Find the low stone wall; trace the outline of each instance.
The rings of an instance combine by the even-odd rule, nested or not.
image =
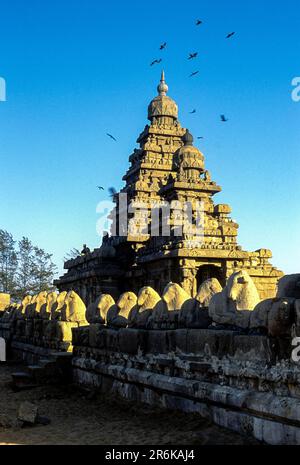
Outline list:
[[[137,296],[131,292],[123,293],[116,303],[110,295],[103,294],[86,309],[82,301],[74,292],[25,298],[21,306],[11,306],[0,319],[0,335],[6,339],[13,355],[32,364],[46,356],[56,360],[55,351],[71,353],[73,381],[78,384],[98,389],[105,393],[115,393],[134,401],[160,407],[196,412],[222,426],[241,433],[250,435],[269,444],[300,444],[300,366],[291,360],[293,338],[300,334],[300,275],[287,276],[280,280],[276,298],[261,302],[254,284],[245,272],[236,272],[228,281],[225,288],[218,291],[218,283],[209,280],[200,288],[196,299],[192,299],[178,284],[170,283],[161,297],[150,287],[143,287]]]
[[[147,403],[152,406],[176,409],[188,412],[196,412],[219,425],[256,438],[269,444],[300,444],[300,369],[296,364],[280,358],[281,349],[269,337],[240,335],[233,331],[195,330],[154,331],[127,329],[113,330],[97,324],[73,330],[73,376],[76,383],[98,389],[105,393],[116,393],[130,400]]]

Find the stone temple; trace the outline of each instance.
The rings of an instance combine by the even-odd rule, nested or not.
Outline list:
[[[80,256],[65,263],[66,274],[55,282],[60,292],[74,290],[87,305],[94,301],[101,293],[111,294],[116,299],[122,292],[131,291],[136,292],[145,285],[150,286],[160,294],[169,282],[179,284],[194,298],[198,288],[207,278],[217,278],[224,288],[229,276],[238,270],[245,270],[252,278],[262,299],[275,297],[278,279],[284,274],[271,265],[272,252],[264,248],[252,252],[245,251],[237,242],[238,224],[230,218],[231,209],[229,205],[214,203],[214,196],[222,190],[212,179],[210,173],[205,169],[204,156],[193,144],[193,138],[189,131],[182,127],[178,119],[178,105],[167,95],[168,89],[163,72],[157,95],[150,103],[148,109],[148,118],[150,122],[137,139],[138,146],[129,157],[130,167],[123,178],[125,185],[120,194],[114,195],[115,208],[110,217],[112,221],[111,234],[105,233],[101,247],[92,251],[85,247]],[[195,231],[192,226],[187,230],[177,230],[184,222],[184,214],[172,208],[168,222],[170,232],[166,234],[150,234],[150,227],[153,220],[153,205],[167,205],[190,204],[194,216],[196,205],[201,205],[202,223],[201,242],[195,238]],[[131,204],[131,209],[126,223],[120,221],[120,217]],[[156,207],[159,217],[162,223],[163,208]]]

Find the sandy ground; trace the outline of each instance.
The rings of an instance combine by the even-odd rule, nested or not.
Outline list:
[[[237,445],[256,444],[254,440],[230,432],[214,425],[196,415],[169,412],[142,407],[122,400],[91,396],[72,386],[62,387],[44,386],[25,391],[13,392],[10,386],[12,372],[19,371],[20,367],[0,365],[0,415],[4,415],[13,420],[16,419],[19,405],[25,400],[33,402],[38,405],[40,414],[48,417],[52,421],[48,426],[42,426],[22,427],[18,426],[8,427],[0,427],[0,444],[14,444],[37,445],[53,444],[112,445],[212,445],[233,444]]]

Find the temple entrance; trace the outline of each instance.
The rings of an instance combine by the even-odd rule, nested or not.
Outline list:
[[[218,267],[214,265],[202,265],[198,270],[196,278],[197,282],[197,288],[199,288],[202,283],[207,280],[213,278],[217,278],[223,288],[225,286],[224,282],[222,268]]]

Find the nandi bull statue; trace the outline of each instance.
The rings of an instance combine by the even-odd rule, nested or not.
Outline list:
[[[274,299],[268,299],[261,302],[256,306],[251,316],[249,325],[251,332],[256,332],[258,331],[263,334],[267,334],[272,337],[276,337],[280,338],[289,337],[300,336],[300,274],[295,274],[293,275],[287,275],[279,280],[277,294]]]
[[[211,299],[209,306],[209,315],[212,319],[215,325],[236,327],[244,329],[248,329],[250,322],[250,317],[251,313],[260,301],[260,298],[258,292],[252,279],[245,270],[241,270],[230,276],[225,287],[222,292],[215,294]]]
[[[101,294],[96,300],[96,301],[92,303],[87,307],[86,314],[86,320],[91,324],[107,324],[107,317],[109,310],[116,306],[115,301],[111,295],[107,294]]]

